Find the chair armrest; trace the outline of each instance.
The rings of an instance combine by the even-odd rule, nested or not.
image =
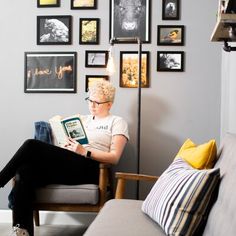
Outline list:
[[[117,181],[117,186],[115,196],[116,199],[122,199],[124,196],[126,180],[132,180],[141,181],[139,180],[146,181],[152,181],[152,182],[156,181],[159,177],[157,176],[147,175],[139,174],[129,173],[117,172],[115,175],[115,176],[118,180]]]

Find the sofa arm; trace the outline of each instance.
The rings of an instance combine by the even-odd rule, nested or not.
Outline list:
[[[124,198],[125,186],[127,180],[131,180],[140,181],[140,180],[145,181],[150,181],[154,182],[155,181],[160,177],[156,176],[147,175],[139,174],[129,173],[117,172],[115,175],[115,176],[118,180],[117,179],[117,184],[115,196],[116,199],[120,199]]]

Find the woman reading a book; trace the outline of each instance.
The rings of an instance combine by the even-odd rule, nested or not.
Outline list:
[[[96,82],[90,89],[87,100],[89,107],[90,115],[81,116],[88,139],[90,144],[82,145],[70,138],[67,141],[62,147],[51,145],[37,140],[31,139],[25,141],[12,158],[0,173],[0,187],[4,187],[6,183],[15,176],[15,184],[11,192],[10,197],[12,200],[11,205],[14,215],[13,223],[15,235],[28,235],[33,236],[33,216],[32,205],[34,198],[34,192],[37,187],[44,186],[48,184],[66,184],[70,185],[79,184],[97,184],[99,176],[99,162],[102,162],[114,164],[118,162],[125,146],[129,138],[128,131],[128,127],[126,121],[122,118],[117,116],[111,115],[110,110],[114,101],[115,89],[110,82],[106,81]]]

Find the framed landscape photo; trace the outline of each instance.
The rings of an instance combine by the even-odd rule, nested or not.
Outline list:
[[[80,18],[80,24],[79,43],[82,44],[99,44],[99,29],[100,19],[98,18]]]
[[[60,0],[37,0],[37,7],[39,8],[54,7],[60,7]]]
[[[49,16],[37,16],[37,44],[40,45],[66,45],[71,44],[72,38],[72,16],[68,15],[57,15],[51,16],[53,15]]]
[[[118,0],[110,0],[110,39],[115,38],[122,38],[133,37],[131,38],[137,37],[144,43],[150,43],[150,20],[151,16],[150,10],[151,0],[134,0],[130,1]],[[129,43],[130,41],[121,40],[123,41],[119,43]],[[118,43],[118,39],[116,43]]]
[[[85,67],[94,67],[98,68],[100,67],[102,68],[107,66],[108,58],[108,51],[96,50],[87,50],[85,53]]]
[[[162,19],[165,20],[179,20],[180,18],[180,0],[162,0]]]
[[[183,46],[184,44],[184,33],[185,29],[183,25],[158,25],[157,34],[157,45],[161,45],[168,46],[166,45],[173,46]]]
[[[138,66],[139,62],[138,61],[139,57],[138,56],[138,52],[134,51],[121,51],[120,54],[120,87],[129,88],[137,88],[139,79],[138,76]],[[141,87],[145,88],[149,87],[149,52],[146,51],[142,52],[142,65],[141,72],[142,70],[141,77]]]
[[[71,8],[72,10],[76,9],[74,10],[78,9],[83,10],[83,9],[87,10],[92,9],[97,9],[97,0],[71,0]]]
[[[24,89],[24,93],[76,93],[76,62],[77,56],[76,52],[25,52]]]
[[[158,51],[157,54],[157,71],[163,71],[176,72],[180,72],[184,71],[184,52],[182,51]]]
[[[85,88],[85,92],[88,92],[90,86],[95,82],[103,80],[107,80],[107,81],[109,80],[109,76],[107,75],[86,75]]]

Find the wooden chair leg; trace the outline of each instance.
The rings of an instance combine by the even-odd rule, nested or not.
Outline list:
[[[39,212],[38,210],[34,210],[33,213],[34,217],[35,225],[38,226],[40,225]]]

